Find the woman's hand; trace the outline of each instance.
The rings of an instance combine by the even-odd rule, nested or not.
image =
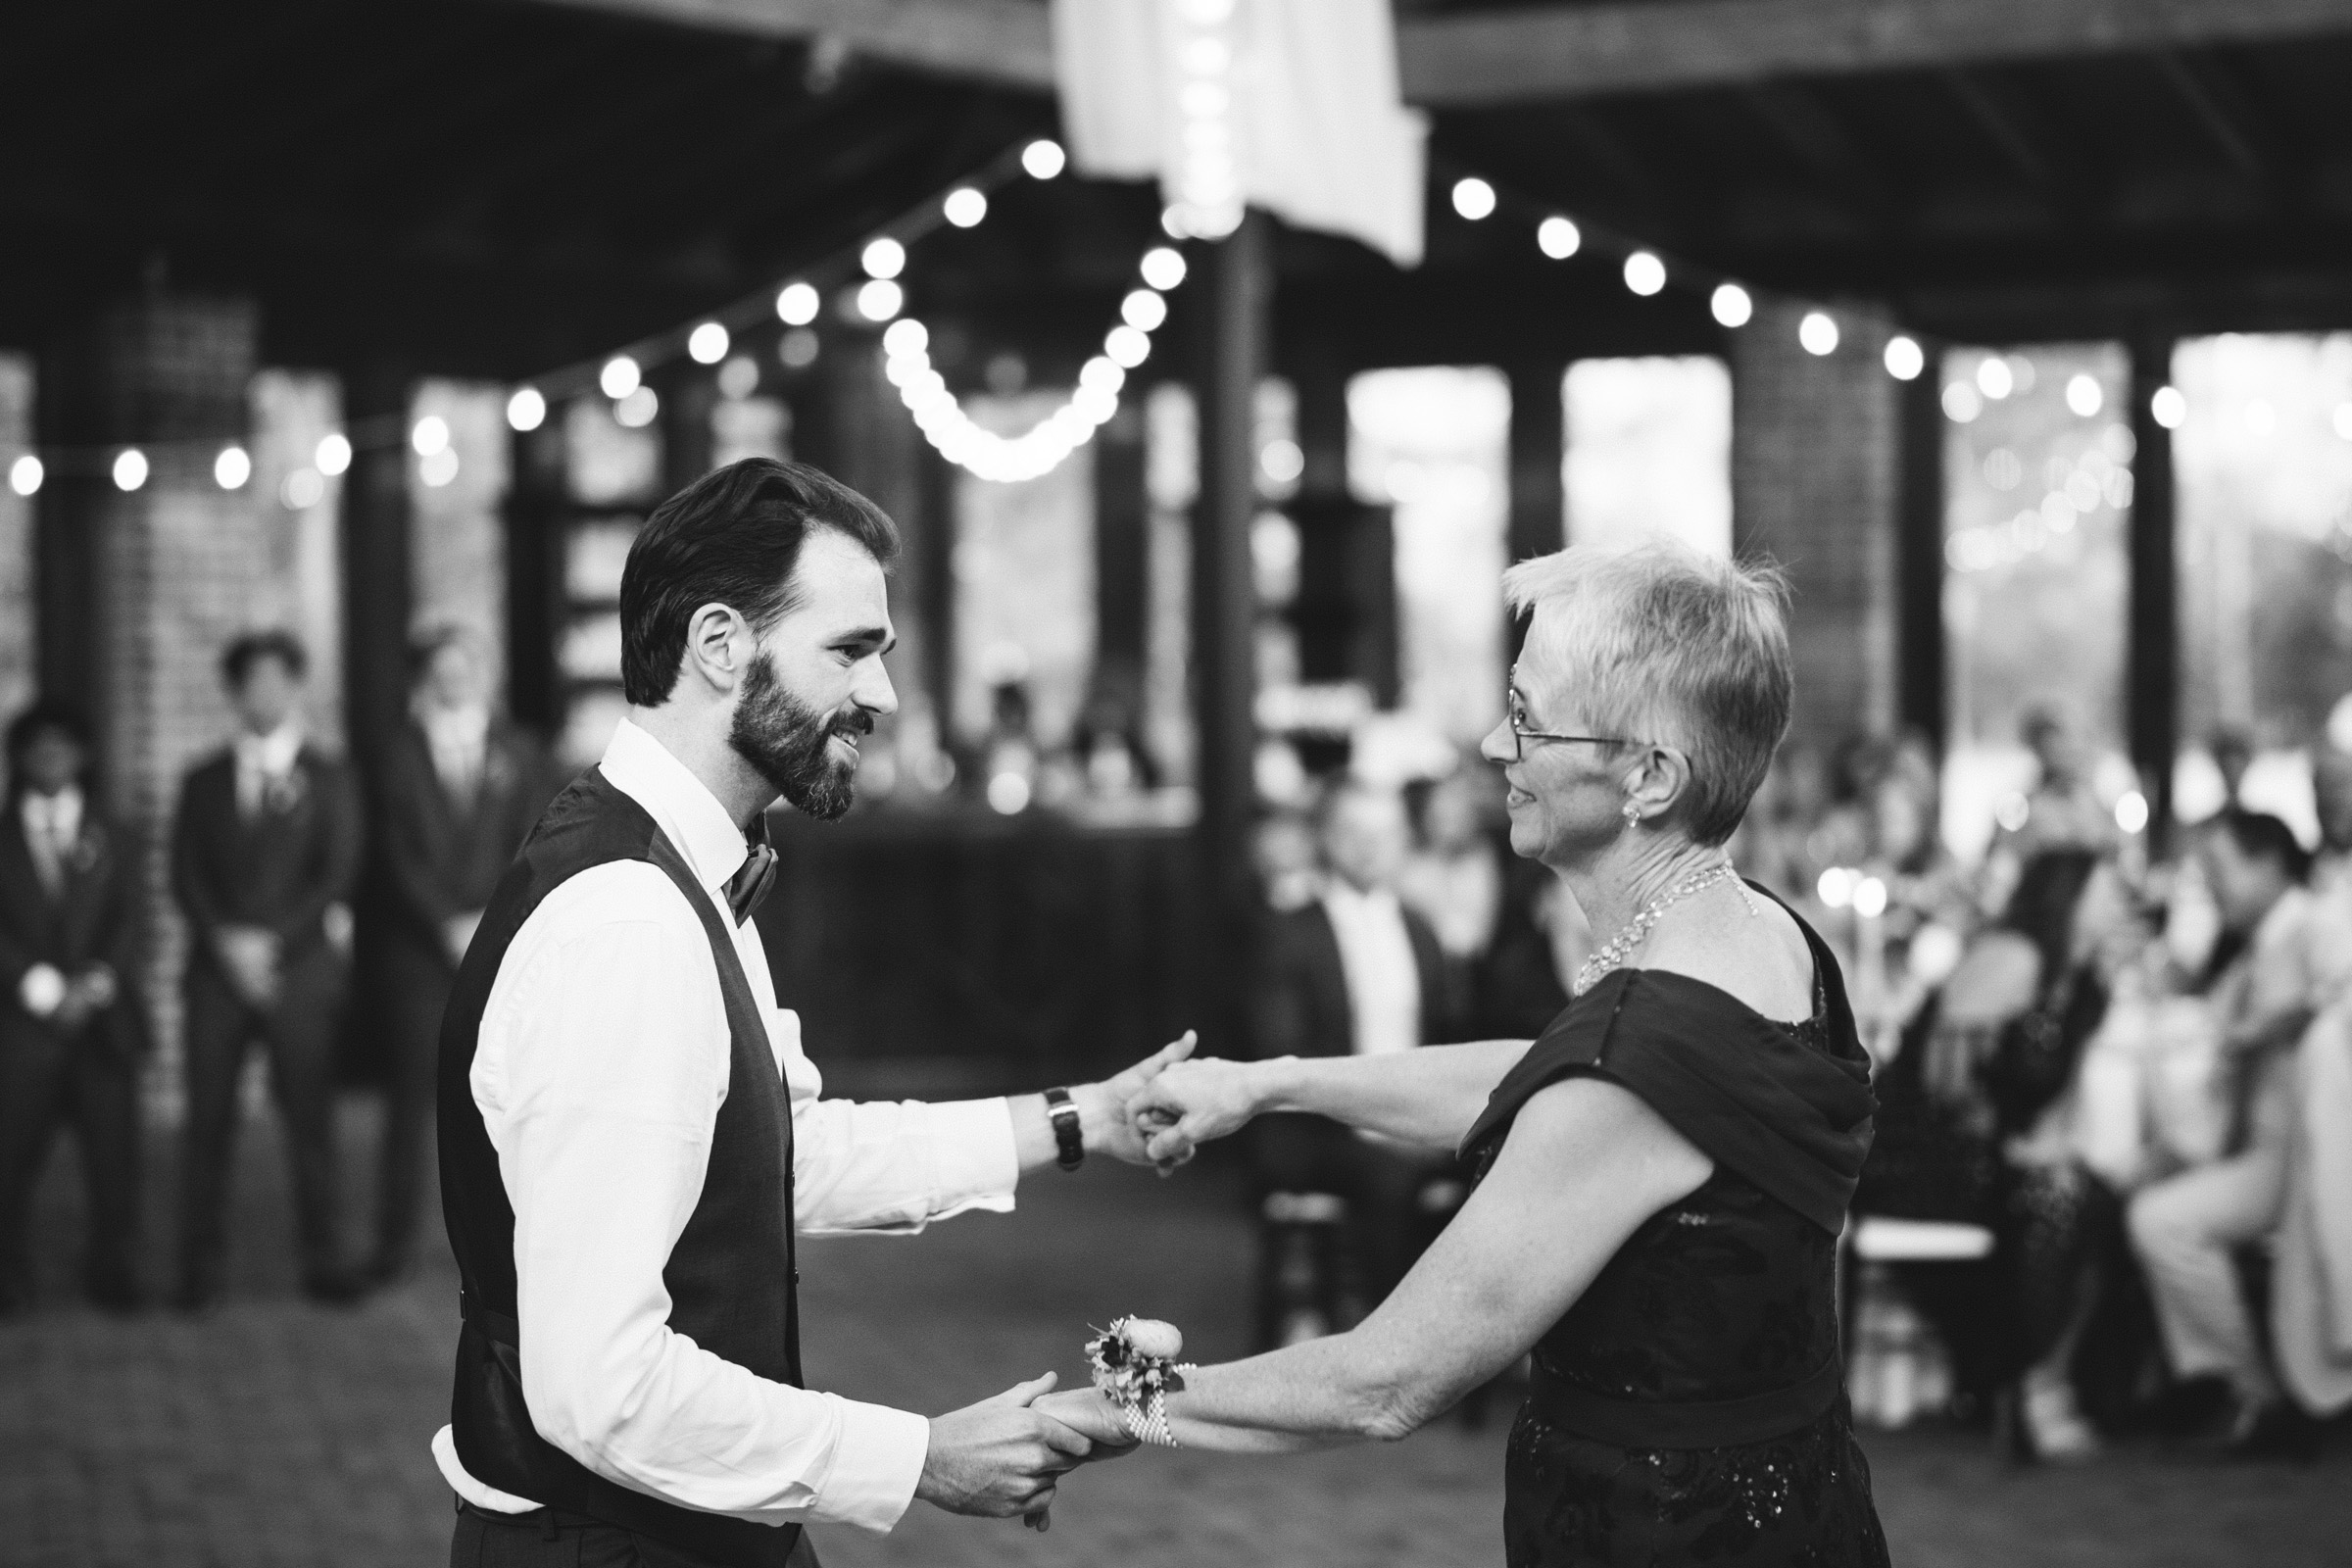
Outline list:
[[[1139,1445],[1118,1412],[1099,1390],[1089,1387],[1052,1394],[1036,1400],[1031,1408],[1086,1436],[1095,1446],[1089,1461],[1124,1456]]]
[[[1199,1144],[1229,1135],[1248,1123],[1262,1108],[1257,1094],[1261,1065],[1211,1057],[1178,1061],[1154,1078],[1127,1102],[1126,1114],[1143,1142],[1144,1151],[1163,1174],[1192,1158]]]

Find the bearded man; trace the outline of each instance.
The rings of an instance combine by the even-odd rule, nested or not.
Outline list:
[[[452,1562],[777,1565],[810,1561],[799,1527],[816,1521],[888,1531],[916,1496],[957,1513],[1041,1518],[1058,1475],[1088,1456],[1087,1439],[1027,1406],[1054,1382],[1050,1373],[982,1404],[929,1419],[802,1388],[795,1235],[855,1229],[909,1232],[965,1209],[1008,1210],[1019,1172],[1053,1161],[1071,1169],[1091,1148],[1144,1161],[1123,1107],[1189,1039],[1104,1084],[979,1102],[868,1104],[823,1100],[793,1012],[779,1008],[753,911],[775,871],[763,814],[779,795],[807,815],[832,820],[850,808],[860,738],[898,706],[882,658],[894,642],[885,576],[899,544],[893,522],[868,501],[811,467],[754,458],[713,472],[658,508],[632,546],[622,577],[623,679],[630,708],[601,760],[556,800],[489,902],[460,969],[443,1028],[438,1085],[442,1190],[466,1295],[452,1418],[433,1450],[461,1504]]]

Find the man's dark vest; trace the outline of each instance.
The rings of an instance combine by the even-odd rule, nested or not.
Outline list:
[[[734,1519],[672,1504],[599,1476],[541,1437],[527,1412],[521,1381],[513,1210],[468,1080],[483,1012],[506,951],[530,913],[566,879],[598,865],[624,860],[646,861],[666,872],[701,918],[713,953],[731,1037],[729,1088],[716,1115],[702,1192],[662,1274],[672,1302],[668,1325],[706,1350],[770,1381],[800,1386],[789,1103],[763,1023],[722,914],[670,841],[635,801],[590,769],[556,799],[494,892],[457,977],[441,1035],[438,1079],[439,1159],[446,1224],[461,1271],[464,1318],[456,1366],[453,1420],[457,1456],[473,1479],[555,1509],[592,1517],[728,1568],[783,1568],[801,1532]],[[672,1052],[673,1041],[647,1040],[645,1050]]]

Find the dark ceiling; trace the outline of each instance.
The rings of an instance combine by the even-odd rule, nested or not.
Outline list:
[[[849,64],[833,73],[806,47],[501,0],[86,0],[74,6],[13,6],[0,25],[0,340],[32,347],[81,311],[148,283],[259,296],[270,361],[334,366],[386,357],[437,373],[520,376],[583,358],[742,297],[829,255],[1054,122],[1045,96]],[[1961,339],[2059,338],[2221,327],[2352,326],[2352,7],[2344,34],[2299,42],[1752,84],[1440,114],[1434,119],[1430,262],[1409,275],[1339,240],[1287,236],[1280,312],[1286,339],[1317,338],[1358,364],[1706,347],[1715,333],[1693,289],[1640,301],[1624,291],[1604,246],[1563,265],[1537,256],[1526,217],[1547,205],[1695,266],[1792,293],[1881,302],[1913,327]],[[1153,228],[1149,190],[1064,180],[1009,186],[981,229],[928,239],[912,284],[921,307],[965,315],[981,333],[1087,337]],[[1537,206],[1473,225],[1453,217],[1441,194],[1456,173],[1476,170]]]

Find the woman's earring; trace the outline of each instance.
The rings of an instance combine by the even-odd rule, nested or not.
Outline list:
[[[1642,812],[1639,805],[1629,800],[1622,808],[1622,814],[1629,829],[1638,826],[1642,818]]]

